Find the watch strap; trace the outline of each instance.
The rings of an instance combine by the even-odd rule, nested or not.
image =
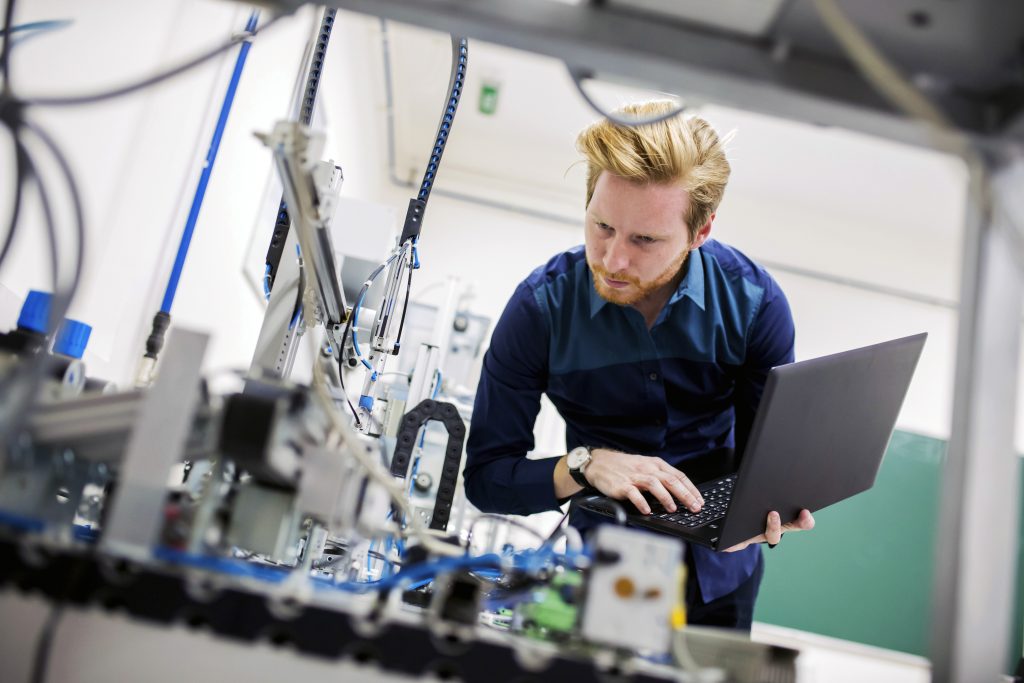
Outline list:
[[[569,472],[574,481],[581,486],[585,488],[590,488],[590,483],[586,478],[583,471],[577,469],[569,468]]]
[[[590,483],[586,478],[584,472],[587,466],[590,462],[590,459],[579,468],[568,467],[569,472],[574,481],[581,486],[585,488],[590,488]],[[591,454],[590,448],[585,447],[581,447],[586,449],[588,454]]]

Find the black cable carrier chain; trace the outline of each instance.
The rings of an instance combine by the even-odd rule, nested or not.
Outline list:
[[[404,479],[407,478],[413,451],[419,431],[430,421],[440,422],[447,430],[448,436],[435,504],[429,528],[445,531],[447,527],[455,494],[459,468],[466,432],[464,423],[454,404],[426,399],[403,416],[391,465],[391,475]]]
[[[464,89],[466,72],[468,61],[468,39],[452,37],[452,57],[453,63],[448,92],[448,98],[441,116],[434,144],[417,197],[410,199],[399,244],[403,244],[408,240],[418,240],[422,226],[423,216],[450,132]]]

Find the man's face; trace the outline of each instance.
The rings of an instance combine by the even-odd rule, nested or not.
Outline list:
[[[598,179],[587,211],[585,233],[586,254],[598,295],[610,302],[621,305],[633,305],[666,286],[678,284],[677,277],[690,249],[702,244],[710,229],[710,222],[691,246],[685,219],[688,197],[678,184],[639,184],[604,171]]]

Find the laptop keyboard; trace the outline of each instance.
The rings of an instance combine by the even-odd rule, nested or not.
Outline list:
[[[645,517],[658,519],[687,528],[697,528],[724,517],[728,509],[736,478],[734,474],[711,483],[699,489],[705,501],[704,505],[698,513],[694,513],[682,507],[678,507],[676,512],[669,512],[655,499],[648,499],[652,510],[651,515]]]

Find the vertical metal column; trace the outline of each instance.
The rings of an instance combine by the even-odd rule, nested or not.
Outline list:
[[[186,445],[200,401],[201,367],[209,337],[205,334],[178,328],[172,330],[157,378],[141,405],[135,425],[126,447],[119,480],[101,541],[102,549],[112,554],[145,559],[157,544],[163,523],[169,473],[173,465],[184,458]]]
[[[995,210],[987,211],[975,201],[984,193],[974,192],[970,195],[963,255],[960,311],[952,427],[944,472],[937,541],[931,644],[934,682],[997,681],[1006,660],[1012,610],[1013,582],[1016,567],[1019,506],[1019,464],[1014,447],[1022,294],[1018,239],[1008,216],[1024,222],[1020,190],[1024,185],[1024,160],[1018,158],[1001,162],[991,175],[991,194]],[[978,186],[978,177],[968,180]]]
[[[285,250],[277,268],[276,286],[272,289],[250,367],[250,376],[288,379],[298,348],[302,320],[296,320],[296,304],[301,302],[300,281],[300,270],[296,252],[297,240],[296,231],[290,230],[285,238]]]

